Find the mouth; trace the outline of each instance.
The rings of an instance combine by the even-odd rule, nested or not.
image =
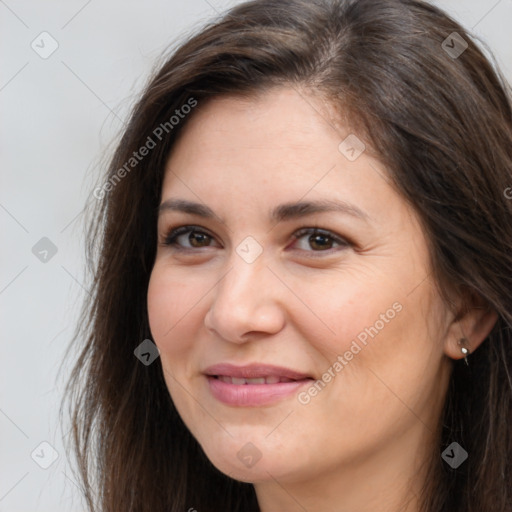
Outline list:
[[[215,375],[212,377],[218,379],[223,382],[235,385],[263,385],[276,384],[284,382],[295,382],[295,379],[290,379],[286,377],[272,376],[259,377],[251,378],[242,378],[234,377],[226,375]]]
[[[310,385],[315,379],[311,376],[288,368],[259,364],[253,364],[245,366],[235,366],[227,363],[223,363],[208,368],[203,372],[207,379],[210,393],[219,401],[227,405],[242,407],[253,407],[267,405],[283,400],[291,395],[304,385]]]

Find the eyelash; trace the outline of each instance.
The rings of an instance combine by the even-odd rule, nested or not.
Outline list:
[[[306,252],[317,253],[312,257],[317,257],[323,254],[330,254],[353,245],[350,241],[335,234],[327,230],[325,230],[315,227],[311,228],[301,228],[292,235],[295,240],[298,240],[306,235],[321,235],[331,239],[335,243],[339,244],[340,247],[323,250],[318,250],[304,251]],[[176,250],[187,252],[202,248],[189,248],[180,246],[175,242],[179,236],[187,233],[194,232],[204,235],[210,238],[214,239],[215,237],[199,226],[189,225],[185,225],[170,230],[163,238],[162,245],[169,247],[172,247]]]

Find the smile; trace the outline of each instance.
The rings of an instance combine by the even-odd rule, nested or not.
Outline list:
[[[270,376],[264,377],[248,378],[244,378],[232,377],[224,375],[214,376],[223,382],[232,384],[237,385],[243,385],[252,384],[256,385],[271,384],[276,384],[282,382],[293,382],[294,380],[286,377]]]
[[[227,405],[239,407],[255,407],[273,404],[291,396],[305,385],[310,385],[313,377],[291,369],[256,363],[244,366],[237,366],[226,363],[222,363],[208,368],[203,372],[206,377],[210,394],[217,400]]]

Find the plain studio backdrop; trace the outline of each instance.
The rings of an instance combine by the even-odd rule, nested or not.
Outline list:
[[[85,510],[61,440],[69,431],[69,425],[59,426],[58,410],[69,365],[57,373],[75,326],[81,301],[88,292],[84,280],[83,207],[89,201],[99,201],[91,194],[99,172],[99,162],[123,126],[136,97],[164,49],[237,2],[217,0],[152,0],[148,2],[83,0],[60,1],[0,0],[1,67],[0,82],[1,169],[0,220],[3,235],[0,283],[0,301],[2,328],[0,418],[0,512],[76,512]],[[512,0],[438,0],[438,4],[485,41],[494,53],[508,80],[512,82]]]

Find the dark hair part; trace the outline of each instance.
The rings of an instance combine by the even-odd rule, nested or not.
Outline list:
[[[434,279],[448,304],[453,290],[460,296],[477,295],[500,317],[487,339],[470,357],[469,371],[455,361],[439,435],[439,449],[433,453],[421,502],[423,512],[512,512],[512,428],[509,423],[512,411],[512,272],[512,202],[504,192],[512,186],[512,112],[510,87],[459,24],[431,4],[413,0],[256,0],[239,5],[180,46],[153,77],[133,113],[112,160],[107,178],[113,178],[154,131],[192,98],[200,104],[219,95],[242,94],[250,97],[278,85],[299,88],[327,99],[334,119],[346,118],[388,169],[393,183],[418,214],[429,242]],[[155,257],[157,216],[164,169],[170,151],[193,111],[105,195],[88,232],[93,278],[91,298],[85,306],[75,338],[83,344],[67,388],[73,425],[73,444],[89,509],[106,512],[183,511],[193,507],[200,512],[215,511],[247,512],[259,510],[252,485],[231,480],[211,464],[178,415],[163,379],[160,361],[145,367],[132,353],[142,340],[150,337],[146,299],[148,283]],[[455,440],[469,453],[469,460],[454,471],[441,460],[441,451]],[[442,42],[455,31],[469,44],[458,58],[448,54]]]

